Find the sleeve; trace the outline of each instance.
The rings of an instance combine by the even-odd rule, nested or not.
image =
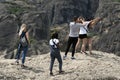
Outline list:
[[[85,28],[88,28],[88,26],[90,23],[90,21],[86,21],[85,24]]]
[[[59,42],[59,40],[57,39],[55,39],[55,43],[58,44]]]
[[[88,24],[92,21],[86,21],[85,24],[88,25],[90,25]]]

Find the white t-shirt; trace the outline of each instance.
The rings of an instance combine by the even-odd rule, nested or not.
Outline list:
[[[58,47],[56,46],[59,43],[59,40],[58,39],[50,39],[50,41],[49,41],[49,45],[51,45],[51,46],[54,45],[56,49]],[[53,43],[53,42],[55,42]],[[56,43],[54,44],[54,43]],[[55,45],[56,44],[56,45]]]
[[[79,35],[80,34],[87,34],[87,31],[85,30],[88,30],[88,25],[90,22],[91,21],[87,21],[83,22],[84,26],[80,27]]]
[[[72,37],[78,37],[79,35],[79,31],[81,26],[82,26],[84,25],[80,23],[70,22],[69,27],[70,25],[70,31],[69,36]]]

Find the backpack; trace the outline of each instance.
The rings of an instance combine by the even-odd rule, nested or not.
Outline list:
[[[22,46],[23,47],[27,46],[28,44],[28,42],[26,36],[26,32],[22,32],[22,33],[20,37],[20,43]]]

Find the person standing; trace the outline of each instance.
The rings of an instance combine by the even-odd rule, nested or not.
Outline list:
[[[70,31],[68,40],[67,45],[66,52],[65,50],[65,55],[63,57],[64,61],[66,59],[67,55],[68,52],[72,44],[72,52],[71,59],[75,59],[74,55],[75,53],[75,47],[78,40],[78,38],[80,26],[83,26],[82,22],[80,23],[79,24],[78,20],[79,22],[78,17],[74,17],[73,20],[73,22],[70,22],[69,27],[70,25]]]
[[[27,25],[26,24],[22,24],[20,28],[19,35],[18,33],[20,40],[19,38],[19,43],[17,52],[16,57],[16,63],[19,64],[19,62],[21,51],[23,51],[22,56],[22,62],[21,67],[25,67],[24,62],[25,64],[25,58],[28,50],[28,46],[30,43],[29,37],[29,33],[27,29]]]
[[[89,32],[88,28],[92,28],[94,24],[95,25],[100,19],[101,18],[96,18],[90,21],[85,21],[84,17],[83,19],[82,17],[82,21],[84,25],[85,26],[80,27],[79,36],[78,43],[77,41],[76,47],[76,51],[79,45],[81,40],[82,40],[81,54],[82,53],[88,54],[86,52],[86,45],[88,41],[89,49],[90,53],[91,53],[92,47],[92,40],[91,36],[88,36],[87,33]],[[81,21],[81,20],[80,19],[80,21]]]
[[[53,70],[52,72],[53,68],[53,67],[55,59],[57,59],[59,63],[59,73],[63,73],[65,71],[62,71],[62,60],[60,52],[59,46],[58,33],[54,33],[53,32],[52,37],[49,42],[50,48],[50,56],[51,60],[50,63],[50,75],[53,75]]]
[[[94,19],[93,19],[89,25],[87,27],[87,33],[89,33],[89,35],[87,35],[87,42],[89,49],[89,53],[92,54],[92,39],[94,35],[93,31],[92,33],[92,29],[93,29],[95,24],[101,20],[99,17]]]

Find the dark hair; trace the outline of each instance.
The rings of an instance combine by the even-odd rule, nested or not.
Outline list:
[[[52,34],[51,38],[54,39],[54,38],[58,39],[58,33],[56,32]]]
[[[76,16],[74,16],[73,19],[75,21],[79,18]]]

